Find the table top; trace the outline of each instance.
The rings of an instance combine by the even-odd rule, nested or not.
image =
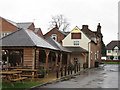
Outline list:
[[[13,74],[22,73],[22,71],[4,71],[0,72],[2,74]]]
[[[36,72],[38,70],[34,69],[14,69],[12,70],[23,71],[31,71]]]
[[[10,67],[0,67],[0,69],[8,69]]]

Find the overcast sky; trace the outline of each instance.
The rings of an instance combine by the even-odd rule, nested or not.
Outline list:
[[[51,21],[51,17],[57,15],[62,14],[67,18],[71,25],[69,30],[71,30],[76,26],[78,26],[81,30],[83,24],[84,25],[89,25],[89,29],[95,31],[97,28],[98,23],[101,23],[103,36],[103,41],[104,39],[105,44],[107,44],[112,40],[117,40],[118,26],[118,1],[120,0],[0,0],[0,16],[7,19],[11,20],[15,22],[34,22],[36,27],[40,27],[41,28],[43,33],[45,34],[48,30],[49,26],[49,22]]]

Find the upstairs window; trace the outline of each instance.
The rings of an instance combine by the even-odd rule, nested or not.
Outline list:
[[[4,37],[8,35],[10,33],[2,33],[2,37]]]
[[[52,34],[52,39],[57,40],[57,35],[56,34]]]
[[[118,49],[114,49],[114,53],[118,53]]]
[[[108,53],[111,53],[111,50],[108,50]]]
[[[71,33],[71,39],[81,39],[81,33]]]
[[[78,46],[79,45],[79,41],[75,41],[73,42],[75,46]]]

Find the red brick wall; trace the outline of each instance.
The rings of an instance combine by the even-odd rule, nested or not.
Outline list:
[[[12,32],[19,29],[17,28],[19,27],[17,27],[3,19],[2,20],[2,32],[9,32],[7,33]]]
[[[44,38],[43,34],[40,28],[37,33],[40,37]]]
[[[45,38],[53,36],[51,35],[53,34],[57,34],[57,43],[58,41],[61,45],[62,43],[62,41],[65,37],[66,36],[62,34],[62,33],[55,29],[52,29],[52,30],[45,34],[44,37]]]
[[[97,45],[91,42],[91,49],[90,49],[92,53],[91,53],[90,57],[91,55],[90,60],[90,68],[93,68],[95,65],[95,61],[97,59],[97,55],[94,53],[96,53]],[[96,59],[95,58],[96,56]]]
[[[33,31],[34,31],[35,27],[33,23],[28,29],[29,29]]]

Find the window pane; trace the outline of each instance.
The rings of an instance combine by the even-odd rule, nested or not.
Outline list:
[[[81,33],[71,33],[71,39],[81,39]]]

